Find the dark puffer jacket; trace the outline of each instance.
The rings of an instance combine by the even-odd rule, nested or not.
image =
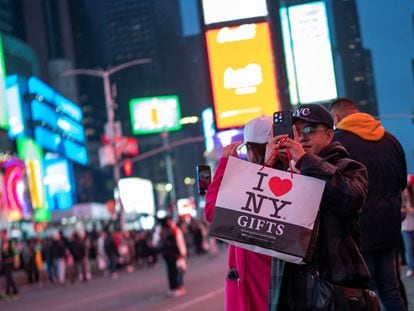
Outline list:
[[[400,244],[402,191],[406,187],[407,179],[407,170],[405,156],[402,146],[395,137],[384,129],[379,121],[364,113],[354,113],[337,124],[340,130],[336,130],[334,140],[340,141],[350,154],[351,158],[363,163],[366,167],[368,172],[368,195],[363,208],[360,222],[361,234],[361,249],[366,252],[394,248],[398,248]]]
[[[367,173],[364,165],[349,158],[349,154],[339,142],[333,142],[324,149],[318,156],[308,154],[304,155],[296,166],[300,170],[302,175],[314,177],[326,181],[326,183],[320,207],[320,221],[319,234],[316,249],[316,254],[319,272],[323,278],[337,284],[353,287],[368,287],[370,276],[357,244],[354,239],[362,206],[367,193]],[[282,281],[284,273],[299,266],[273,258],[272,266],[271,294],[269,310],[278,310],[280,291],[284,285]]]

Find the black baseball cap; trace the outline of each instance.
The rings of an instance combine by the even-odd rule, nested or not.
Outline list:
[[[334,120],[327,108],[320,104],[303,104],[298,107],[293,114],[293,121],[299,120],[303,120],[312,123],[324,124],[333,130],[334,124]]]

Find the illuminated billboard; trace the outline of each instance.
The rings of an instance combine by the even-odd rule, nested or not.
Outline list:
[[[131,99],[129,103],[130,107],[130,113],[132,133],[136,135],[145,134],[159,133],[167,131],[167,132],[180,130],[182,126],[180,125],[181,114],[180,105],[178,96],[172,95],[170,96],[164,96],[140,98]]]
[[[24,136],[25,125],[22,108],[22,96],[21,94],[19,80],[17,75],[11,75],[6,78],[6,105],[8,113],[9,119],[9,128],[8,133],[10,138],[14,138],[18,136]]]
[[[202,0],[202,6],[203,10],[204,22],[206,25],[215,23],[224,22],[243,19],[263,16],[267,16],[268,12],[267,7],[266,0],[206,0]]]
[[[23,218],[30,219],[31,207],[30,200],[27,196],[28,193],[27,188],[25,167],[24,162],[16,157],[5,154],[1,154],[0,161],[0,166],[4,174],[1,177],[0,192],[2,204],[6,209],[6,213],[8,221],[18,221]]]
[[[285,54],[289,85],[289,91],[292,105],[328,101],[337,97],[337,90],[329,29],[325,3],[321,1],[280,8],[280,13]]]
[[[83,118],[83,114],[81,108],[74,103],[67,99],[62,96],[58,93],[52,88],[42,81],[36,77],[30,77],[27,82],[28,84],[28,92],[39,98],[38,100],[42,101],[44,100],[55,107],[60,112],[67,115],[77,122],[81,122]]]
[[[214,150],[214,142],[213,137],[215,132],[214,119],[213,109],[210,107],[202,111],[202,117],[203,133],[204,133],[206,152],[210,152]]]
[[[0,128],[6,129],[10,128],[9,127],[8,113],[6,104],[5,85],[5,80],[6,74],[4,56],[2,41],[2,38],[0,34]]]
[[[80,143],[85,143],[85,139],[84,130],[83,126],[72,119],[62,115],[61,113],[56,113],[56,110],[49,105],[44,102],[39,101],[35,99],[31,102],[32,120],[41,123],[48,126],[53,129],[58,130],[64,135],[72,138]]]
[[[50,221],[50,213],[48,209],[46,190],[43,183],[44,172],[43,163],[43,150],[34,140],[27,138],[18,138],[16,141],[18,157],[25,161],[25,165],[26,169],[29,187],[31,200],[34,211],[34,220],[38,222]]]
[[[235,27],[225,27],[218,29],[213,29],[206,32],[206,40],[213,95],[216,125],[217,129],[223,129],[244,126],[249,120],[262,115],[272,115],[274,111],[281,109],[278,97],[272,48],[270,38],[270,32],[268,23],[253,23],[240,25]]]
[[[48,202],[49,210],[54,211],[52,210],[66,209],[72,207],[74,203],[75,194],[74,183],[72,168],[68,160],[62,158],[44,159],[45,172],[45,176],[43,180],[48,192]]]
[[[124,178],[120,179],[118,184],[120,197],[125,213],[135,213],[151,215],[155,215],[155,205],[153,185],[151,181],[146,179],[133,177],[131,178]]]

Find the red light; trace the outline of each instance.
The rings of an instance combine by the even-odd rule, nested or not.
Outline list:
[[[123,168],[124,170],[124,172],[126,176],[130,176],[132,173],[132,163],[130,159],[128,158],[129,159],[125,159]]]

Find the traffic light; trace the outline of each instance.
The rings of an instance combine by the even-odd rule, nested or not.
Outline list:
[[[123,169],[126,176],[130,176],[132,173],[132,163],[130,159],[128,158],[124,160],[124,162]]]

